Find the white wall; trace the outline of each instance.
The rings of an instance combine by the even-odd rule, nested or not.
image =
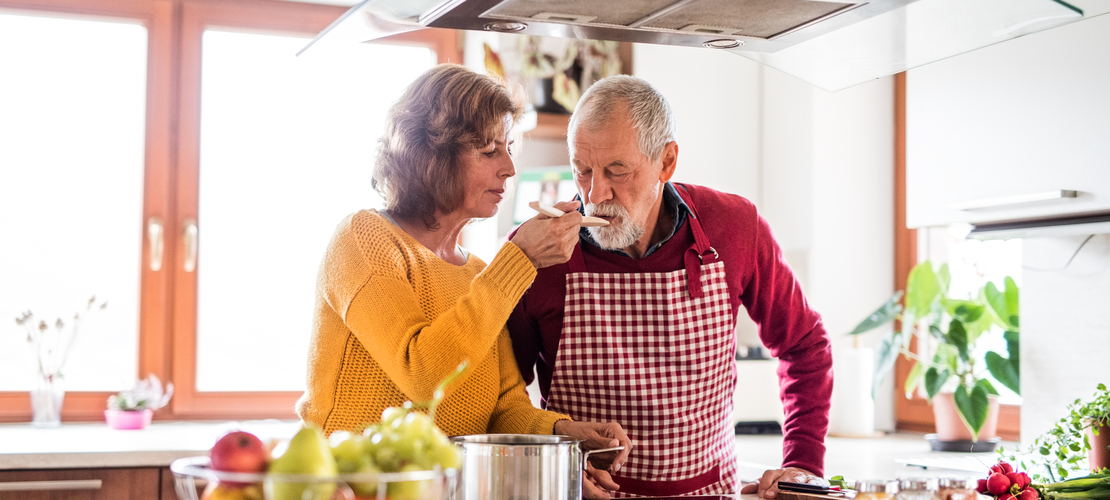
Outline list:
[[[1066,406],[1077,398],[1090,400],[1098,383],[1110,383],[1110,315],[1106,312],[1110,299],[1110,235],[1095,235],[1080,249],[1087,236],[1060,238],[1028,238],[1023,241],[1023,282],[1021,296],[1021,384],[1024,403],[1021,410],[1021,432],[1023,441],[1029,441],[1051,429],[1057,420],[1066,415]],[[1068,261],[1074,254],[1074,259],[1069,266]]]

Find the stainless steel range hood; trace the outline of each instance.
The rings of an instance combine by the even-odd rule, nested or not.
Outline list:
[[[727,51],[761,62],[831,92],[992,44],[1074,21],[1110,10],[1110,1],[1102,0],[966,0],[652,0],[623,1],[571,0],[366,0],[353,7],[313,41],[367,41],[392,34],[428,27],[501,32],[697,47]],[[1094,12],[1076,4],[1099,3]]]

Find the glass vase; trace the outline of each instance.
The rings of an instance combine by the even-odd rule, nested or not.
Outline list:
[[[59,377],[51,375],[40,375],[37,388],[33,389],[30,394],[32,409],[32,426],[41,428],[58,427],[61,422],[61,414],[65,391]]]

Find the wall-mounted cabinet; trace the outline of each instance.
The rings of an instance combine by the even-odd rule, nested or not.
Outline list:
[[[1110,211],[1110,40],[1110,16],[1100,16],[996,45],[909,71],[907,83],[907,225],[912,228],[963,222],[977,223],[1059,217]]]

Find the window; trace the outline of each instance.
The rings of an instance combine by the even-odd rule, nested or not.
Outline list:
[[[339,7],[288,2],[180,0],[48,0],[33,3],[0,0],[0,40],[39,51],[0,54],[0,262],[0,313],[12,317],[29,308],[56,315],[73,309],[94,292],[111,305],[85,326],[69,363],[63,420],[98,420],[108,395],[150,372],[175,383],[178,395],[161,416],[177,418],[295,418],[292,407],[303,388],[314,301],[315,273],[333,228],[348,213],[379,204],[368,180],[385,110],[415,76],[438,62],[460,61],[453,31],[427,30],[403,34],[377,43],[315,48],[299,58],[293,55],[346,9]],[[28,349],[9,318],[0,335],[0,421],[30,421]]]

